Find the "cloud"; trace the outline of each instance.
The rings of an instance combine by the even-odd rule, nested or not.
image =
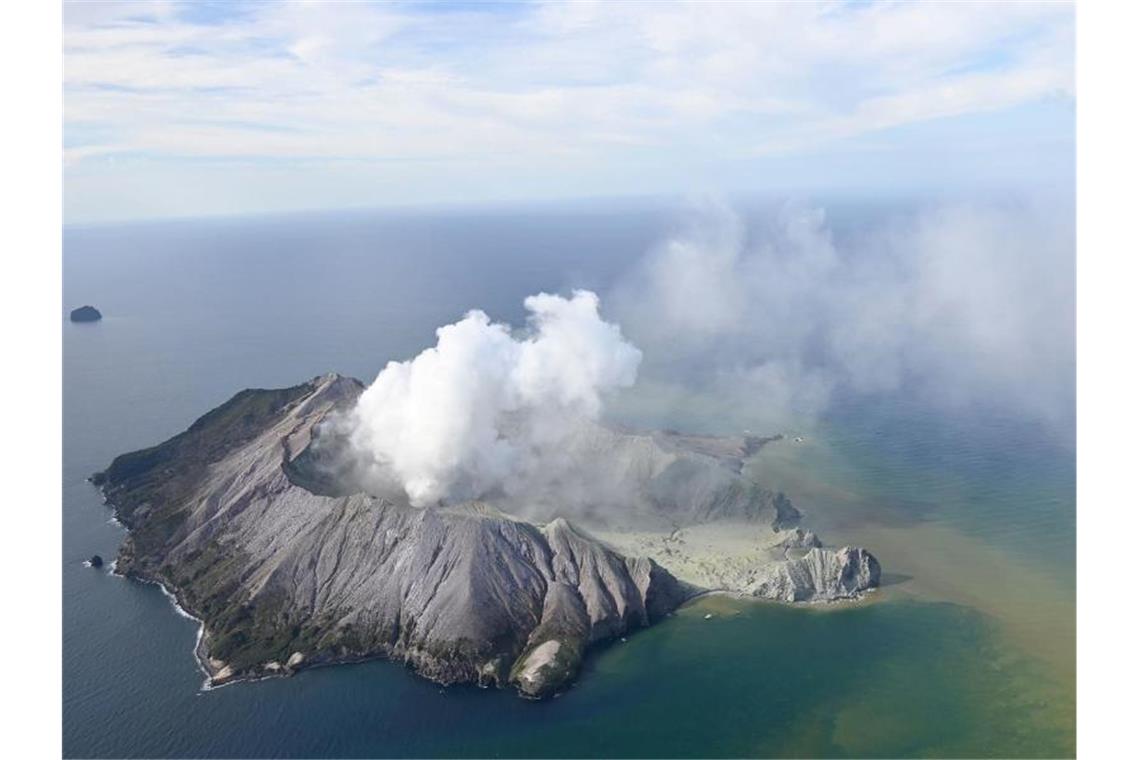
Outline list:
[[[858,226],[834,227],[823,209],[794,203],[746,216],[714,198],[695,203],[676,231],[646,253],[605,297],[613,323],[602,318],[598,295],[580,289],[567,298],[543,293],[526,298],[527,326],[518,332],[477,310],[437,330],[437,344],[406,361],[388,363],[340,427],[362,464],[363,482],[374,493],[405,495],[416,506],[483,497],[538,518],[554,508],[596,516],[639,501],[637,442],[623,448],[597,424],[625,420],[646,427],[679,427],[696,432],[748,430],[761,434],[805,429],[841,400],[885,393],[896,404],[918,399],[928,409],[993,413],[1030,419],[1066,432],[1073,421],[1075,356],[1072,213],[1051,203],[939,204],[864,217]]]
[[[747,221],[722,203],[706,201],[694,207],[682,229],[648,254],[610,297],[616,318],[647,355],[642,381],[662,403],[685,407],[690,391],[715,400],[721,415],[768,430],[808,423],[828,408],[835,394],[863,394],[901,391],[940,405],[996,408],[1055,423],[1072,421],[1075,356],[1074,245],[1071,211],[1052,204],[1016,203],[941,204],[885,216],[858,232],[835,237],[823,209],[787,204],[773,215]]]
[[[595,188],[607,186],[610,167],[623,165],[630,187],[650,192],[660,181],[632,167],[676,165],[668,180],[681,190],[686,168],[761,156],[811,154],[844,139],[935,119],[991,112],[1073,95],[1072,8],[1060,3],[548,3],[451,7],[414,3],[291,3],[205,6],[176,3],[68,3],[65,12],[65,111],[68,169],[95,172],[112,156],[156,162],[273,162],[326,167],[335,162],[414,162],[436,196],[455,183],[455,165],[474,164],[479,177],[502,171],[517,181],[557,175]]]
[[[625,340],[617,327],[600,319],[598,297],[590,291],[576,291],[570,299],[543,293],[526,298],[524,305],[530,314],[527,334],[515,338],[507,325],[494,323],[482,311],[472,311],[461,321],[437,329],[438,344],[406,362],[390,362],[359,398],[348,422],[352,444],[365,461],[366,477],[376,491],[402,490],[414,505],[425,506],[446,498],[477,498],[536,468],[535,458],[551,458],[582,421],[599,417],[604,395],[634,383],[642,354]]]

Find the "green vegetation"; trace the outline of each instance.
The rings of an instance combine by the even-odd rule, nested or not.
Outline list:
[[[136,510],[145,505],[155,512],[164,513],[164,518],[173,518],[180,512],[180,496],[186,493],[207,467],[263,432],[267,425],[277,420],[284,407],[300,398],[312,388],[309,384],[302,384],[291,388],[270,390],[244,389],[224,404],[201,417],[187,430],[156,446],[118,456],[106,471],[92,477],[94,484],[103,486],[109,502],[114,504],[121,520],[133,529],[132,518]],[[163,527],[170,528],[180,521],[171,519]],[[155,520],[147,519],[148,531]]]
[[[304,384],[285,389],[267,390],[248,389],[240,392],[224,404],[198,419],[190,428],[159,445],[118,456],[107,470],[92,477],[94,483],[101,486],[109,503],[114,505],[117,517],[131,529],[131,535],[120,553],[119,568],[125,573],[151,577],[161,572],[157,567],[164,562],[169,541],[182,528],[188,515],[188,506],[184,502],[186,494],[191,493],[210,465],[220,460],[228,453],[253,439],[279,418],[282,409],[302,397],[312,386]],[[212,552],[204,563],[191,562],[192,572],[201,575],[212,571],[217,577],[225,577],[220,567],[209,568],[226,563],[225,552]],[[199,581],[189,585],[180,576],[174,585],[184,589],[202,585]],[[186,573],[186,568],[180,568],[179,575]]]
[[[257,437],[280,418],[282,410],[312,390],[308,383],[285,389],[241,391],[221,406],[201,417],[186,431],[156,446],[118,456],[107,470],[91,478],[104,492],[120,519],[132,530],[120,556],[120,569],[127,573],[164,582],[169,587],[178,589],[183,605],[209,623],[209,655],[230,663],[238,672],[274,659],[285,661],[291,652],[303,648],[310,651],[321,621],[290,621],[281,619],[281,600],[266,597],[253,601],[242,597],[236,585],[236,568],[242,565],[241,551],[216,541],[169,562],[169,545],[190,513],[184,495],[191,493],[210,465]]]

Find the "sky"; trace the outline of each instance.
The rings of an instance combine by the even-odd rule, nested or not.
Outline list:
[[[68,224],[174,217],[409,205],[420,206],[705,193],[881,195],[1015,189],[1072,191],[1075,168],[1074,11],[1069,3],[993,2],[604,3],[583,1],[518,3],[402,2],[68,2],[64,12],[64,217]]]

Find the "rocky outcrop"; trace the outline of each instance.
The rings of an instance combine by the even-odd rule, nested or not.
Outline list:
[[[288,673],[315,665],[380,657],[401,661],[433,681],[516,687],[524,696],[543,697],[561,688],[576,675],[587,647],[654,623],[701,589],[679,581],[655,560],[624,555],[556,513],[557,493],[542,493],[530,511],[516,499],[414,508],[402,498],[363,491],[330,421],[352,406],[364,387],[352,378],[328,375],[291,388],[243,391],[164,444],[117,457],[107,470],[92,477],[129,531],[116,562],[117,573],[161,584],[203,625],[197,655],[213,683]],[[596,486],[614,487],[631,502],[630,516],[664,524],[693,524],[727,515],[789,534],[786,548],[807,549],[805,556],[763,567],[750,593],[791,601],[846,597],[878,584],[878,564],[862,549],[822,550],[814,534],[794,528],[800,516],[784,495],[765,490],[740,475],[739,460],[760,445],[757,441],[660,434],[623,434],[592,425],[583,429],[567,460],[586,466],[604,461]],[[579,515],[581,502],[565,501]]]
[[[808,550],[803,557],[762,565],[755,580],[745,588],[746,592],[758,597],[788,602],[832,601],[854,597],[867,590],[878,586],[880,581],[880,564],[870,553],[861,548],[844,547],[836,550],[815,547]]]
[[[679,582],[652,560],[623,557],[573,526],[560,517],[542,529],[552,553],[550,566],[553,574],[538,625],[529,635],[525,649],[512,666],[510,680],[525,695],[539,697],[549,694],[578,670],[585,647],[592,643],[620,636],[628,631],[650,625],[670,612],[695,591]]]
[[[823,544],[814,532],[797,527],[787,531],[785,535],[777,545],[784,550],[795,549],[799,549],[822,548]]]
[[[75,322],[92,322],[100,320],[102,316],[98,309],[90,305],[86,305],[75,309],[70,312],[70,321]]]

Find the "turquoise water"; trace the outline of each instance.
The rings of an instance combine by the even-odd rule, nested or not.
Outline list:
[[[433,217],[340,216],[68,230],[65,235],[65,304],[94,303],[106,316],[97,325],[64,325],[64,652],[63,738],[65,756],[361,757],[368,756],[1035,756],[1072,755],[1073,471],[1071,437],[996,415],[950,415],[897,399],[842,403],[800,444],[766,448],[756,466],[765,477],[789,490],[828,540],[865,542],[883,559],[889,585],[868,604],[806,610],[708,596],[651,629],[592,654],[576,686],[554,701],[530,704],[506,692],[437,687],[386,661],[315,670],[293,677],[199,692],[201,677],[190,655],[196,629],[157,590],[82,566],[91,553],[113,556],[123,535],[84,478],[119,453],[165,439],[242,387],[286,385],[333,369],[369,379],[389,358],[406,356],[431,341],[434,328],[477,304],[497,318],[518,321],[522,297],[540,289],[605,288],[662,234],[664,214],[655,211]]]

